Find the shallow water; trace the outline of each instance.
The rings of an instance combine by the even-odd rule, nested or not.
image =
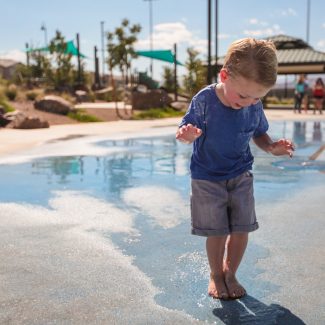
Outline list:
[[[61,193],[79,191],[86,195],[104,200],[127,213],[132,219],[136,232],[112,233],[106,230],[104,237],[109,238],[128,256],[132,256],[134,265],[151,279],[154,286],[161,290],[155,297],[157,304],[168,308],[183,311],[197,319],[226,324],[250,323],[279,324],[279,318],[299,324],[300,319],[283,306],[271,303],[267,297],[277,294],[281,290],[280,285],[260,276],[266,271],[258,265],[258,261],[270,257],[269,249],[261,245],[261,241],[251,240],[239,272],[239,277],[251,294],[239,302],[222,302],[210,300],[207,294],[208,265],[205,254],[205,242],[203,238],[190,235],[189,206],[189,179],[188,166],[191,153],[191,147],[176,142],[173,135],[159,137],[101,141],[97,145],[102,147],[119,148],[116,152],[106,156],[83,156],[47,157],[20,164],[0,165],[0,175],[3,191],[0,192],[0,202],[11,202],[49,207],[49,203],[55,192]],[[276,138],[284,137],[292,138],[296,145],[295,157],[291,160],[267,155],[252,145],[252,151],[255,158],[254,172],[257,209],[272,200],[276,202],[289,192],[293,195],[310,186],[321,186],[324,181],[325,161],[319,160],[304,165],[310,155],[320,147],[325,130],[325,123],[311,122],[275,122],[270,124],[270,136]]]

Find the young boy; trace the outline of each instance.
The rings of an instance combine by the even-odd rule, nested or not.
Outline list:
[[[213,298],[224,299],[234,299],[242,297],[246,292],[242,285],[236,280],[236,272],[240,264],[248,242],[248,233],[258,228],[255,213],[253,190],[253,176],[251,172],[253,160],[249,145],[250,138],[263,150],[274,155],[288,155],[292,157],[294,148],[291,141],[283,139],[274,142],[267,134],[268,125],[260,98],[264,97],[276,82],[277,66],[276,50],[272,42],[246,38],[234,42],[228,50],[223,67],[220,72],[220,83],[209,85],[194,96],[187,112],[182,121],[176,134],[176,138],[185,143],[193,143],[193,150],[190,167],[192,181],[191,206],[192,234],[207,237],[206,244],[207,255],[211,271],[208,292]]]

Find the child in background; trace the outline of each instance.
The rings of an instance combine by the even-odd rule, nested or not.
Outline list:
[[[305,81],[305,76],[301,74],[295,86],[295,96],[294,111],[295,114],[298,109],[299,114],[300,112],[301,114],[301,106],[303,102],[307,88],[308,87]],[[305,113],[307,113],[307,109],[306,108],[307,106],[305,105]]]
[[[317,109],[318,111],[319,109],[319,113],[322,114],[323,104],[325,92],[325,89],[323,81],[321,78],[317,78],[317,79],[313,87],[314,106],[314,115]]]
[[[234,42],[228,50],[223,67],[220,72],[220,83],[209,85],[194,96],[188,109],[179,126],[176,137],[179,141],[194,145],[191,160],[191,206],[192,234],[206,237],[206,250],[210,268],[210,279],[207,293],[214,298],[223,299],[234,299],[242,297],[247,292],[236,278],[236,273],[245,251],[248,240],[248,233],[257,229],[258,225],[255,214],[252,167],[253,159],[249,144],[250,138],[263,150],[274,155],[292,155],[294,149],[291,141],[284,139],[274,141],[267,135],[268,125],[260,98],[266,95],[276,81],[277,64],[276,50],[272,42],[247,38]]]

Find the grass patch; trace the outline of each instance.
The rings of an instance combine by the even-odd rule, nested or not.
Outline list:
[[[2,106],[7,114],[7,112],[12,112],[16,110],[7,102],[8,101],[2,98],[0,98],[0,106]]]
[[[136,113],[133,115],[132,119],[136,120],[147,119],[156,119],[174,117],[179,117],[184,115],[184,112],[174,110],[173,108],[168,107],[166,108],[152,108],[148,110],[142,112]]]
[[[92,122],[102,122],[104,121],[100,119],[95,116],[87,114],[82,110],[76,110],[78,111],[68,113],[68,115],[67,116],[71,118],[80,122],[85,122],[83,123]]]

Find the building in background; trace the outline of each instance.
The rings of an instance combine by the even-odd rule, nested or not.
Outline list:
[[[13,78],[17,68],[17,66],[21,64],[20,62],[9,59],[1,59],[0,57],[0,76],[4,79],[9,80]]]

